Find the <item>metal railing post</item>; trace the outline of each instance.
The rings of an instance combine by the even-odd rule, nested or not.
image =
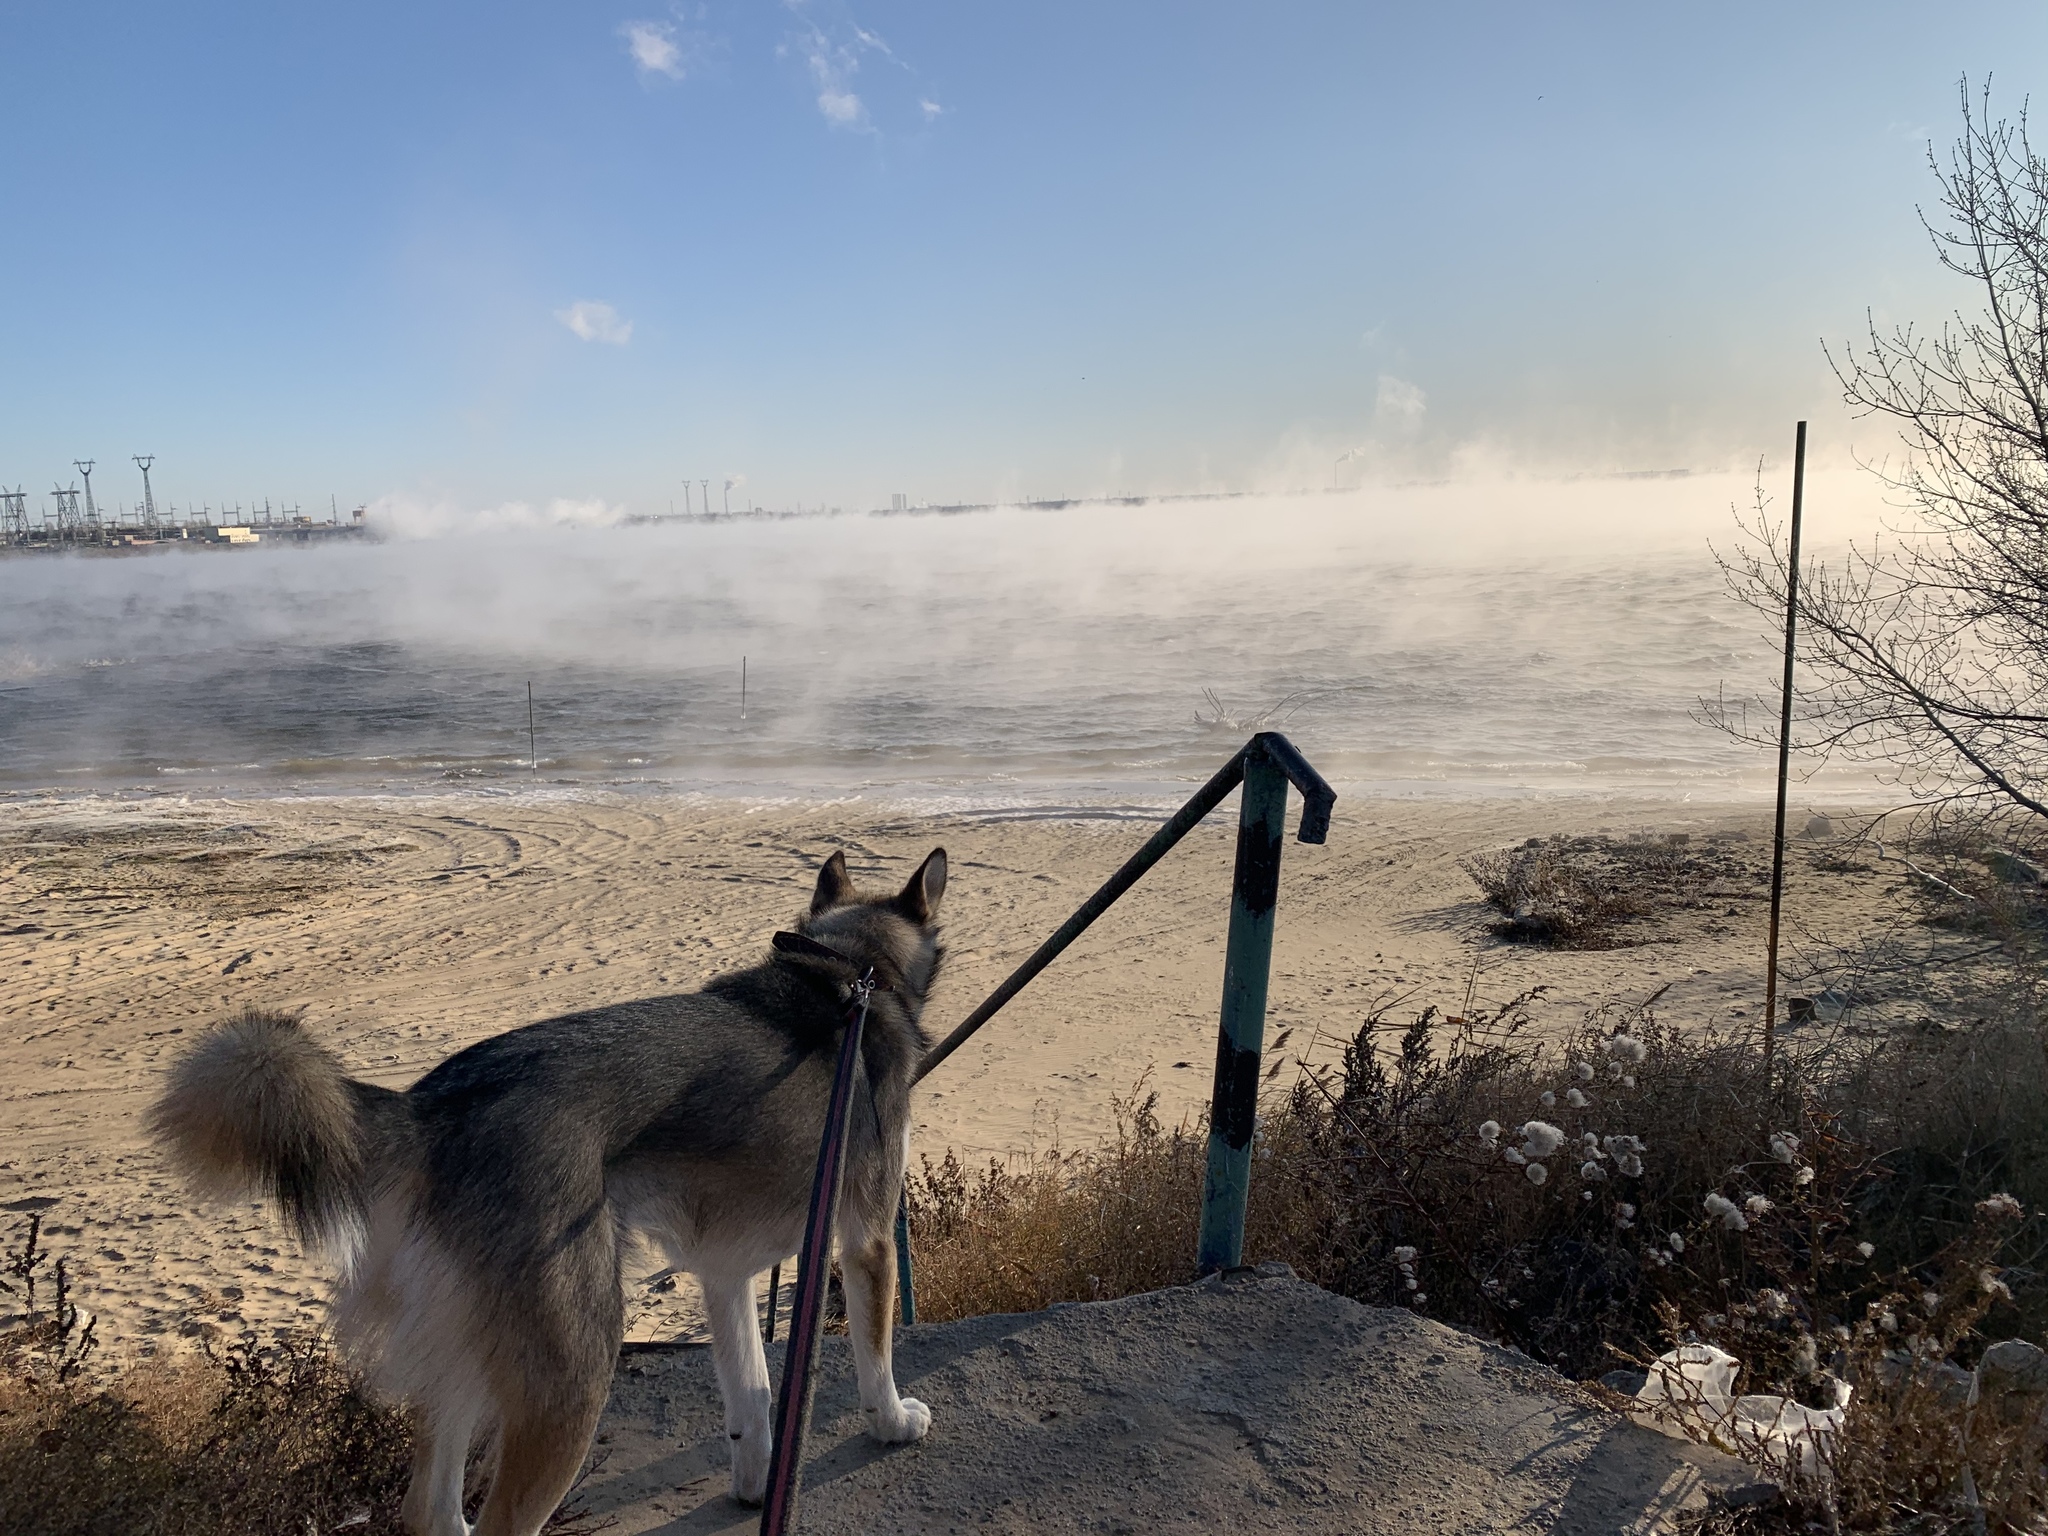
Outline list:
[[[1198,1270],[1205,1274],[1241,1263],[1277,893],[1289,776],[1257,739],[1245,752],[1242,798],[1224,976],[1198,1252]]]
[[[1243,791],[1214,1086],[1198,1258],[1202,1272],[1236,1266],[1241,1260],[1270,963],[1287,787],[1291,782],[1303,798],[1297,841],[1321,845],[1327,837],[1336,794],[1283,734],[1260,731],[955,1029],[922,1058],[914,1082],[942,1063],[1066,949],[1241,783]],[[899,1264],[906,1323],[914,1319],[907,1226],[899,1226]]]
[[[895,1228],[899,1299],[903,1326],[913,1326],[916,1322],[914,1279],[907,1210],[907,1188],[900,1196]]]

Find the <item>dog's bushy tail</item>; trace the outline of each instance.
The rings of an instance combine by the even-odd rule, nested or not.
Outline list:
[[[308,1035],[295,1014],[249,1008],[204,1036],[173,1068],[167,1086],[149,1112],[148,1127],[190,1179],[208,1193],[239,1199],[256,1193],[275,1201],[288,1226],[304,1241],[341,1244],[360,1223],[365,1207],[366,1130],[361,1113],[361,1085],[351,1082],[337,1058]]]

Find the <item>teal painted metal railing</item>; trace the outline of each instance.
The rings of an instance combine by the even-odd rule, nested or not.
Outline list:
[[[1266,731],[1254,736],[1085,903],[922,1061],[917,1076],[923,1079],[1014,997],[1237,787],[1244,787],[1240,815],[1197,1261],[1201,1272],[1234,1267],[1241,1262],[1286,804],[1290,782],[1304,799],[1297,841],[1318,845],[1325,841],[1336,794],[1284,735]],[[897,1227],[899,1282],[905,1324],[916,1319],[906,1212],[900,1209]]]

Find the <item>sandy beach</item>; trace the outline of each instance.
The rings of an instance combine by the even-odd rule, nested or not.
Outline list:
[[[146,1353],[180,1332],[318,1320],[326,1276],[258,1207],[200,1209],[177,1185],[139,1130],[162,1068],[197,1031],[244,1003],[296,1008],[362,1078],[400,1087],[470,1041],[562,1011],[693,986],[753,957],[805,905],[818,861],[840,848],[863,883],[895,885],[935,843],[949,848],[948,964],[926,1022],[940,1034],[974,1005],[1140,843],[1157,817],[1131,810],[911,812],[871,799],[802,803],[618,796],[576,790],[528,797],[22,801],[0,808],[0,1212],[40,1211],[111,1351]],[[1554,831],[1716,835],[1762,867],[1770,828],[1764,809],[1651,801],[1345,801],[1325,846],[1286,845],[1268,1029],[1288,1058],[1331,1059],[1375,1003],[1500,999],[1542,982],[1552,988],[1541,1015],[1562,1029],[1588,1005],[1665,993],[1664,1016],[1694,1026],[1755,1015],[1761,1000],[1764,903],[1756,898],[1629,948],[1560,954],[1500,943],[1459,858]],[[1112,1097],[1148,1084],[1170,1118],[1195,1114],[1208,1096],[1235,816],[1219,812],[927,1084],[917,1103],[914,1152],[985,1158],[1051,1144],[1088,1145],[1112,1127]],[[1800,922],[1841,933],[1871,914],[1889,875],[1819,876],[1794,860],[1789,897]],[[635,1285],[635,1337],[686,1335],[698,1325],[688,1289],[656,1296]]]

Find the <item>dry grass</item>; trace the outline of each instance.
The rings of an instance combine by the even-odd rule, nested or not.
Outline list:
[[[939,1321],[993,1313],[1035,1311],[1058,1302],[1122,1296],[1190,1280],[1204,1158],[1203,1144],[1183,1128],[1163,1129],[1150,1096],[1117,1103],[1117,1135],[1107,1146],[1086,1152],[1055,1151],[969,1171],[950,1153],[911,1176],[908,1193],[919,1320]]]
[[[1829,1459],[1831,1501],[1842,1524],[1852,1529],[1887,1529],[1902,1510],[1916,1512],[1924,1529],[1947,1524],[1994,1532],[2038,1531],[2048,1508],[2048,1419],[2041,1396],[1992,1398],[1972,1404],[1954,1363],[1979,1354],[1988,1317],[1998,1309],[2007,1288],[2001,1276],[2010,1227],[2022,1219],[2017,1205],[1994,1199],[1983,1203],[1970,1229],[1934,1260],[1901,1277],[1907,1284],[1870,1302],[1843,1345],[1847,1372],[1858,1383],[1839,1444]]]
[[[264,1341],[252,1335],[173,1363],[145,1363],[89,1384],[82,1369],[93,1346],[89,1322],[72,1306],[33,1220],[3,1270],[22,1309],[0,1335],[0,1530],[15,1536],[354,1536],[402,1536],[399,1512],[409,1473],[411,1435],[403,1413],[372,1401],[317,1333],[292,1333]],[[551,1532],[579,1532],[601,1528],[572,1508],[549,1523]],[[469,1507],[472,1516],[488,1486],[488,1469],[479,1462],[471,1467]],[[25,1283],[48,1272],[48,1307]]]
[[[2048,1298],[2039,1270],[2048,1190],[2048,1069],[2035,1031],[2011,1024],[1887,1043],[1782,1050],[1768,1080],[1752,1037],[1678,1035],[1645,1009],[1596,1013],[1561,1047],[1524,1034],[1534,997],[1456,1022],[1427,1011],[1402,1029],[1368,1018],[1340,1066],[1271,1092],[1257,1144],[1246,1258],[1284,1261],[1313,1281],[1372,1304],[1404,1306],[1502,1340],[1581,1379],[1647,1360],[1684,1339],[1718,1343],[1745,1363],[1740,1391],[1779,1393],[1825,1407],[1839,1378],[1859,1387],[1833,1482],[1805,1487],[1773,1520],[1834,1520],[1854,1529],[1905,1528],[1904,1509],[1938,1522],[1958,1505],[1965,1441],[1987,1530],[2023,1530],[2048,1514],[2038,1423],[1997,1428],[1931,1389],[1933,1361],[1968,1369],[1988,1338],[2043,1336]],[[1120,1103],[1117,1137],[1099,1151],[1055,1151],[970,1173],[949,1156],[912,1179],[911,1207],[920,1317],[935,1319],[1120,1295],[1190,1280],[1204,1144],[1199,1126],[1162,1127],[1148,1095]],[[1886,1383],[1877,1363],[1904,1348],[1919,1365]],[[2020,1199],[1988,1218],[1979,1203],[2008,1189]]]

